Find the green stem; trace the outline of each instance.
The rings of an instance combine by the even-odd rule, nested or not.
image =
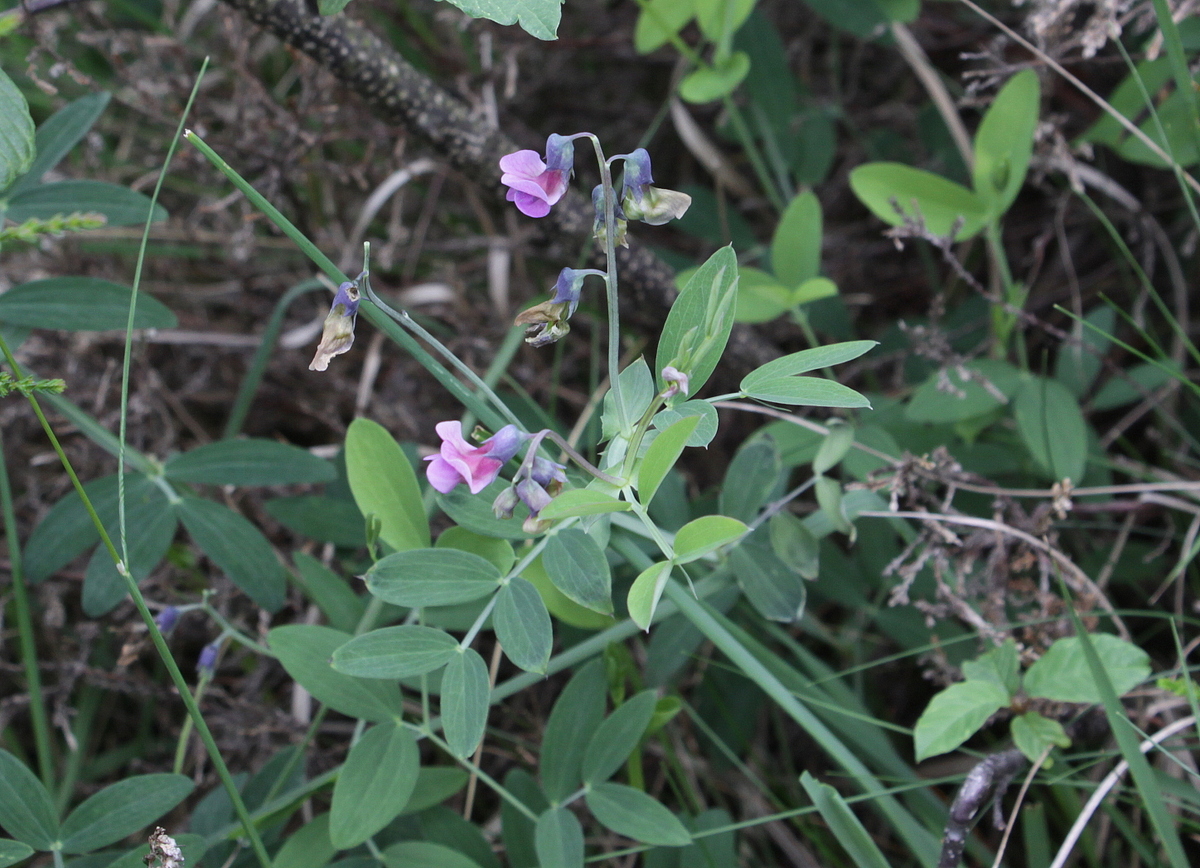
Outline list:
[[[32,393],[26,396],[32,408],[99,535],[102,544],[114,562],[139,613],[148,628],[149,635],[194,723],[216,771],[230,798],[262,868],[270,868],[271,860],[256,829],[253,825],[239,791],[200,710],[192,698],[189,686],[174,659],[137,584],[121,557],[94,507],[36,397]],[[6,342],[0,334],[0,349],[15,377],[22,376],[21,369]]]
[[[465,758],[456,758],[458,762],[486,784],[498,795],[513,806],[531,821],[536,822],[539,816],[518,798],[485,772],[476,764]],[[417,730],[448,754],[454,755],[447,743],[430,730]]]
[[[613,186],[611,166],[605,157],[598,138],[594,135],[588,134],[598,161],[604,194],[606,275],[605,279],[608,317],[608,368],[610,385],[617,407],[623,406],[619,369],[620,342],[617,262],[615,249],[616,229],[616,194]]]
[[[724,95],[722,101],[735,132],[742,145],[760,184],[776,210],[782,213],[786,207],[766,165],[749,128],[741,114],[740,110],[731,95]]]
[[[38,666],[38,656],[28,592],[23,567],[20,540],[18,536],[11,486],[6,463],[3,459],[5,452],[2,429],[0,429],[0,517],[3,521],[6,545],[9,555],[14,604],[23,666],[30,703],[29,708],[41,780],[48,790],[52,785],[54,778],[54,765],[49,726]]]

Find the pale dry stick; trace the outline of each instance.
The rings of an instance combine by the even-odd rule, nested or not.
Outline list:
[[[917,76],[939,112],[951,135],[968,171],[973,170],[974,158],[972,142],[953,100],[936,70],[929,61],[928,57],[908,28],[899,22],[892,22],[891,29],[898,50]]]
[[[1034,778],[1045,763],[1055,745],[1047,745],[1029,771],[1016,797],[1001,839],[992,868],[1000,868],[1003,857],[1016,820],[1017,814],[1032,783]]]
[[[1112,619],[1121,637],[1127,641],[1131,641],[1131,635],[1105,595],[1086,574],[1064,554],[1037,537],[999,521],[971,516],[910,511],[865,510],[857,513],[857,517],[872,518],[904,518],[921,521],[941,522],[998,531],[1018,539],[1048,555],[1074,579],[1078,586],[1076,590],[1082,589],[1094,595],[1100,605]]]
[[[1035,56],[1064,79],[1069,82],[1086,97],[1111,116],[1128,132],[1140,141],[1157,156],[1169,165],[1174,165],[1174,160],[1156,142],[1103,98],[1051,57],[971,0],[958,0]],[[1194,191],[1200,194],[1200,182],[1179,167],[1179,174]]]
[[[1106,777],[1096,789],[1083,808],[1069,832],[1049,868],[1062,868],[1090,819],[1096,812],[1104,799],[1128,769],[1128,762],[1123,759]],[[1196,724],[1196,719],[1193,715],[1172,723],[1139,744],[1139,751],[1144,754],[1174,734]]]
[[[1070,493],[1074,497],[1099,496],[1114,496],[1152,492],[1192,492],[1200,498],[1200,481],[1186,480],[1177,481],[1119,484],[1115,485],[1072,488]],[[823,435],[828,433],[829,427],[774,408],[730,400],[714,402],[714,406],[721,409],[731,409],[762,414],[799,426]],[[982,485],[956,479],[952,481],[956,488],[969,492],[1017,498],[1037,498],[1052,499],[1059,494],[1052,489],[1024,489]],[[896,465],[898,461],[895,457],[876,449],[856,442],[853,448]]]
[[[416,177],[439,170],[441,166],[438,162],[429,158],[421,158],[389,175],[371,194],[365,202],[347,241],[346,248],[347,252],[345,261],[352,264],[345,266],[347,270],[351,269],[356,258],[361,256],[362,243],[367,227],[381,209],[394,194]]]
[[[467,785],[463,810],[463,819],[470,820],[478,784],[478,776],[475,770],[479,768],[483,750],[483,741],[481,741],[476,750],[472,761],[473,767]],[[502,646],[498,642],[494,645],[489,668],[489,690],[494,689],[496,684],[498,669],[502,655]]]

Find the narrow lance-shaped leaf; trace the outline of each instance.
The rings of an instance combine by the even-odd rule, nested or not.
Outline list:
[[[242,590],[264,609],[275,611],[282,606],[286,585],[283,570],[270,544],[258,529],[245,518],[219,503],[186,495],[176,506],[181,520],[191,537],[209,558]]]
[[[149,774],[118,781],[90,797],[73,810],[63,822],[60,834],[63,841],[62,850],[67,853],[83,853],[111,845],[149,825],[180,803],[194,788],[192,781],[185,776],[173,774]]]
[[[335,651],[332,658],[333,667],[336,671],[365,678],[398,679],[418,676],[432,672],[444,666],[455,654],[459,644],[453,637],[441,630],[420,625],[403,625],[379,629],[357,636]]]
[[[494,565],[478,555],[451,548],[423,548],[395,553],[376,562],[364,577],[369,591],[383,601],[397,605],[412,607],[456,605],[481,598],[497,590],[502,575]]]
[[[614,832],[644,843],[662,846],[685,846],[691,842],[691,837],[687,830],[671,811],[643,791],[624,785],[612,783],[603,783],[591,787],[586,796],[587,805],[599,822]]]
[[[336,471],[330,462],[296,446],[271,440],[247,438],[210,443],[171,457],[163,466],[166,477],[184,482],[219,485],[255,486],[329,482],[336,478]]]
[[[68,104],[40,124],[35,133],[36,155],[28,170],[12,187],[9,195],[14,195],[39,182],[45,173],[56,166],[93,125],[109,102],[110,94],[106,92],[99,92],[81,97]]]
[[[53,804],[45,788],[25,765],[9,752],[0,749],[0,827],[18,840],[38,850],[50,850],[58,836],[58,823]]]
[[[613,712],[595,731],[584,754],[582,772],[585,784],[594,784],[602,782],[612,776],[636,748],[647,729],[656,708],[657,696],[654,690],[646,690],[629,699]]]
[[[466,758],[473,754],[483,737],[489,709],[490,685],[487,666],[478,653],[468,648],[451,658],[444,671],[441,690],[441,710],[444,733],[452,753],[459,758]]]
[[[382,829],[403,810],[416,783],[420,760],[415,738],[405,727],[385,722],[370,729],[352,747],[334,786],[330,815],[330,839],[337,849],[348,849],[361,843]]]

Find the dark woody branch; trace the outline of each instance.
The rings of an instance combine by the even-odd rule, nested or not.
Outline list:
[[[310,56],[366,101],[372,112],[385,121],[398,124],[424,139],[458,171],[503,199],[499,157],[522,148],[500,131],[489,127],[462,102],[408,63],[400,54],[360,24],[342,15],[320,16],[303,0],[224,0],[255,23]],[[618,249],[623,311],[641,331],[656,334],[674,296],[673,274],[655,255],[631,238],[629,249]],[[591,202],[574,189],[545,218],[532,222],[536,241],[546,244],[570,240],[582,242],[591,234],[593,218]],[[726,354],[730,367],[744,372],[777,356],[778,352],[748,330],[736,327]],[[602,262],[603,251],[594,246],[593,259]]]

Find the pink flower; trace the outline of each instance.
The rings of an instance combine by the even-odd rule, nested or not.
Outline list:
[[[553,133],[548,139],[545,162],[534,150],[523,150],[503,156],[498,163],[503,172],[501,182],[510,188],[506,198],[516,204],[519,210],[527,216],[538,218],[548,215],[551,207],[560,200],[566,191],[573,168],[573,145],[570,139]]]
[[[437,424],[435,429],[443,442],[438,455],[428,457],[427,477],[431,485],[440,493],[448,493],[460,483],[466,482],[472,494],[478,493],[496,479],[502,466],[516,453],[524,437],[514,425],[508,425],[477,447],[470,444],[462,436],[461,423],[457,421],[446,421]]]

